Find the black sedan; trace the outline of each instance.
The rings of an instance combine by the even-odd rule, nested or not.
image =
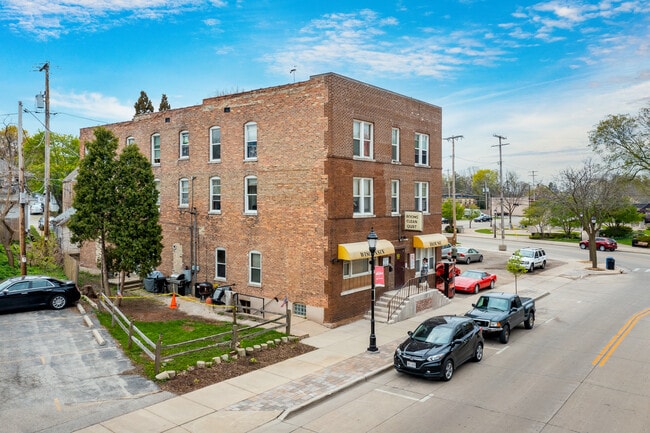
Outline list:
[[[484,340],[480,328],[469,318],[458,316],[436,316],[425,321],[418,326],[415,331],[408,331],[409,338],[396,349],[394,356],[394,368],[399,372],[430,378],[441,378],[447,382],[451,379],[456,368],[471,359],[477,362],[481,361],[483,356]]]
[[[45,306],[55,309],[61,309],[69,305],[76,303],[80,298],[80,293],[75,283],[71,281],[62,281],[52,277],[44,276],[21,276],[7,279],[0,284],[0,311],[14,310]]]

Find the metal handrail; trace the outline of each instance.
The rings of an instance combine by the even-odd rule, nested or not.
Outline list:
[[[405,302],[410,296],[428,291],[436,287],[429,284],[432,278],[435,284],[435,274],[431,274],[427,276],[425,283],[419,283],[420,277],[415,277],[408,280],[406,284],[399,289],[388,302],[388,307],[387,322],[389,322],[392,316]]]

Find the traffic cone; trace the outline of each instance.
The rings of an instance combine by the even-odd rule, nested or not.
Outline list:
[[[173,293],[172,296],[171,302],[169,308],[174,309],[178,308],[176,300],[176,293]]]

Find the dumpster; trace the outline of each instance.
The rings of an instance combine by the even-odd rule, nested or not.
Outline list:
[[[615,268],[615,259],[612,257],[607,257],[606,260],[606,269],[609,270],[614,270]]]

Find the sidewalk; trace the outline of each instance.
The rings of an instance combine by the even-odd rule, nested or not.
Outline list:
[[[103,422],[78,431],[85,433],[122,433],[126,432],[149,433],[213,432],[218,425],[219,431],[236,432],[248,432],[276,419],[284,419],[312,404],[381,372],[391,369],[394,349],[407,337],[407,331],[412,330],[427,317],[446,314],[462,315],[470,309],[475,296],[455,296],[451,303],[437,309],[426,311],[410,319],[392,324],[375,322],[379,353],[368,353],[370,321],[362,320],[333,329],[327,328],[303,319],[294,319],[292,330],[293,335],[309,335],[303,342],[317,348],[313,351],[248,374],[221,382]],[[519,295],[539,299],[577,278],[581,278],[593,272],[585,270],[583,263],[573,262],[538,275],[544,279],[535,281],[545,290],[519,289]],[[514,292],[514,284],[497,285],[496,291]],[[599,275],[618,275],[617,271],[598,271]]]

